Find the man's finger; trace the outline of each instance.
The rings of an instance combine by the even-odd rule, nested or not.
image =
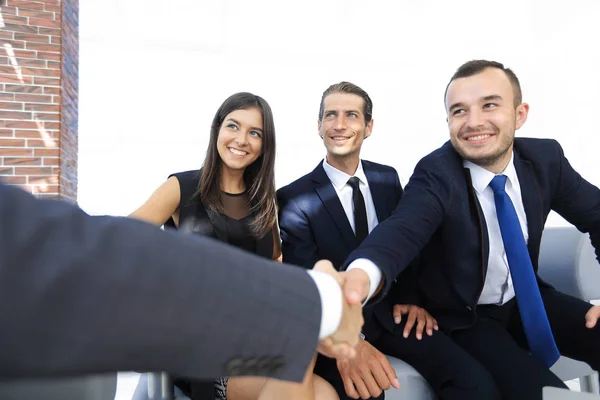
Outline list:
[[[395,371],[393,367],[392,367],[387,358],[387,357],[383,356],[385,357],[381,360],[381,365],[383,370],[387,376],[390,382],[391,386],[392,386],[397,389],[400,389],[400,385]]]
[[[355,374],[351,373],[352,383],[353,381],[354,386],[360,397],[364,399],[368,399],[371,398],[370,393],[362,379],[358,374]]]
[[[416,333],[415,331],[417,339],[420,340],[422,339],[423,331],[426,325],[426,321],[424,316],[422,315],[420,315],[417,320]]]
[[[408,338],[409,335],[415,323],[416,319],[416,312],[410,312],[408,316],[408,317],[403,333],[404,338]]]
[[[586,327],[589,329],[593,328],[596,326],[598,318],[600,317],[600,306],[594,306],[587,312],[585,317],[586,319]]]
[[[400,304],[393,306],[393,314],[394,320],[396,324],[400,324],[402,320],[402,315],[408,312],[407,307],[406,305],[398,305]]]
[[[434,327],[435,326],[433,317],[431,317],[427,312],[426,314],[426,326],[427,334],[430,336],[432,336]]]
[[[338,361],[337,364],[339,372],[343,382],[346,393],[349,397],[356,399],[360,397],[356,390],[351,378],[349,374],[349,369],[350,367],[348,362],[344,361]]]
[[[369,277],[365,271],[358,268],[351,269],[353,270],[346,271],[342,274],[344,295],[349,304],[360,305],[368,295],[370,287],[370,281]]]

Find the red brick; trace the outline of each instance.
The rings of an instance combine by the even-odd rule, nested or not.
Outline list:
[[[51,103],[52,101],[52,96],[47,95],[25,94],[15,94],[14,96],[14,100],[17,101],[29,102],[34,103]]]
[[[60,164],[60,159],[57,157],[44,157],[43,160],[43,165],[52,166],[59,166]]]
[[[7,0],[6,2],[8,6],[26,9],[43,10],[44,10],[44,3],[38,2],[34,2],[30,0]]]
[[[50,167],[17,167],[15,168],[14,169],[14,175],[51,175],[52,173],[52,168]]]
[[[33,149],[33,155],[37,156],[48,157],[59,157],[59,149],[55,148],[50,149],[48,148],[35,148],[37,149]]]
[[[23,110],[23,103],[13,102],[0,101],[0,110],[16,110],[20,111]]]
[[[16,7],[10,7],[2,6],[1,8],[0,6],[0,11],[2,15],[15,15],[17,14],[17,10]],[[0,4],[2,4],[1,1]]]
[[[40,51],[56,52],[59,53],[60,51],[60,45],[56,44],[37,43],[31,42],[26,42],[25,47],[26,49]]]
[[[8,111],[0,111],[0,119],[14,119],[27,120],[32,118],[32,114],[28,112]]]
[[[45,77],[38,77],[36,76],[32,79],[34,80],[34,84],[38,85],[56,86],[60,86],[60,80],[59,78]]]
[[[0,137],[12,137],[14,136],[13,131],[14,130],[8,129],[0,128]]]
[[[0,90],[0,100],[11,100],[11,101],[15,99],[15,94],[13,93],[1,92]]]
[[[20,32],[30,33],[34,33],[34,34],[38,33],[38,27],[28,26],[30,25],[24,25],[5,23],[5,25],[2,29],[5,31]]]
[[[60,115],[57,109],[57,113],[53,113],[35,112],[34,115],[34,119],[41,121],[49,121],[47,120],[54,121],[59,121],[60,119]]]
[[[53,20],[54,18],[54,14],[53,12],[49,12],[37,10],[30,10],[22,8],[18,9],[18,16],[28,17],[32,17],[36,18]]]
[[[30,156],[34,153],[33,149],[19,148],[2,148],[4,149],[0,149],[0,156],[6,156],[25,157]]]
[[[32,139],[28,139],[27,142],[27,147],[38,148],[54,148],[58,149],[58,145],[59,141],[55,139],[42,140]],[[35,154],[36,156],[39,154]]]
[[[11,120],[5,120],[4,123],[4,127],[8,128],[27,129],[39,129],[39,122],[33,121]]]
[[[39,27],[39,34],[49,35],[54,36],[60,37],[61,35],[61,31],[62,30],[58,29],[43,27]]]
[[[15,85],[9,85],[7,84],[5,88],[6,92],[23,93],[29,93],[27,94],[36,93],[40,93],[40,95],[43,91],[43,87],[41,86],[37,86]]]
[[[25,145],[25,140],[21,139],[14,139],[0,138],[0,147],[24,147]]]
[[[61,91],[59,87],[45,87],[44,86],[43,91],[44,94],[59,95]]]
[[[14,39],[17,40],[29,41],[33,42],[44,43],[49,43],[50,41],[50,36],[46,35],[33,34],[29,33],[15,33],[14,35]]]
[[[46,61],[47,67],[47,68],[56,69],[60,69],[61,67],[61,63],[56,61]]]
[[[2,176],[1,178],[0,176],[0,181],[4,182],[6,184],[25,184],[27,180],[27,178],[23,176]]]
[[[3,40],[4,47],[3,45],[2,48],[4,50],[3,54],[10,55],[10,50],[5,49],[4,46],[9,45],[11,49],[18,50],[20,50],[25,48],[25,43],[27,43],[23,41],[11,40]]]
[[[60,122],[43,121],[43,127],[48,130],[56,130],[60,129]]]
[[[56,53],[39,51],[37,53],[37,58],[40,59],[58,61],[60,61],[61,57],[60,58],[60,53]]]
[[[41,128],[36,130],[15,130],[14,134],[16,138],[35,139],[43,139],[46,137],[50,139],[57,138],[58,131],[46,131],[44,132]]]
[[[45,10],[47,11],[56,12],[60,12],[60,5],[56,4],[45,4]]]
[[[18,49],[14,49],[13,52],[12,56],[19,58],[33,58],[33,59],[37,58],[36,52],[34,51]],[[7,51],[3,53],[7,54]]]
[[[14,15],[3,15],[3,21],[6,23],[21,25],[28,25],[26,17],[21,17]]]
[[[0,31],[0,39],[6,39],[13,40],[14,38],[14,33],[10,31]]]
[[[58,113],[60,110],[60,108],[59,104],[40,104],[28,103],[30,104],[25,104],[25,111],[37,111],[50,112],[54,112]]]
[[[49,77],[60,77],[62,71],[54,69],[38,68],[34,68],[24,67],[22,68],[21,69],[21,74],[25,76]]]
[[[38,186],[33,186],[33,193],[36,194],[44,193],[45,194],[59,194],[59,189],[60,189],[59,185],[51,185],[46,184]]]
[[[33,184],[58,184],[59,182],[59,177],[57,176],[29,176],[28,179],[28,183]]]
[[[33,80],[31,76],[20,77],[16,75],[9,75],[0,73],[0,82],[9,83],[13,83],[32,84]]]
[[[5,166],[14,165],[41,165],[42,163],[42,158],[13,158],[5,157],[4,160],[4,164]]]
[[[48,27],[53,28],[60,28],[60,21],[42,19],[30,17],[29,20],[29,25],[38,26]]]
[[[16,62],[18,66],[23,67],[39,67],[43,68],[46,67],[46,61],[42,60],[26,58],[16,58]]]
[[[17,75],[19,72],[20,71],[20,67],[16,67],[11,65],[0,65],[0,73],[5,74],[12,74]]]
[[[14,168],[12,167],[0,167],[0,175],[14,175]]]

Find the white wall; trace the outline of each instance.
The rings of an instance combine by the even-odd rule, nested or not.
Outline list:
[[[395,166],[405,184],[418,160],[448,139],[443,102],[444,87],[455,69],[465,61],[476,58],[494,59],[514,69],[522,83],[524,98],[531,106],[529,120],[517,135],[559,139],[574,167],[593,183],[600,186],[600,171],[598,167],[600,99],[600,2],[596,0],[546,1],[506,0],[502,2],[423,0],[417,2],[395,1],[322,0],[311,2],[216,0],[80,0],[80,99],[79,204],[90,213],[125,215],[141,204],[169,173],[202,166],[213,114],[224,99],[236,91],[251,91],[264,97],[272,106],[276,121],[278,148],[276,175],[278,188],[313,169],[325,153],[316,130],[320,95],[328,85],[346,79],[366,89],[374,101],[375,132],[363,147],[363,158]],[[549,223],[562,223],[554,217]]]

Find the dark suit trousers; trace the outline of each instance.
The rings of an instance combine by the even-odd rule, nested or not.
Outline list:
[[[526,339],[515,299],[501,306],[477,306],[478,319],[473,327],[453,332],[451,338],[482,364],[492,374],[505,400],[531,400],[542,399],[542,390],[544,386],[565,387],[567,386],[541,362],[529,354]],[[555,340],[561,354],[571,358],[586,362],[597,371],[600,367],[600,324],[591,330],[585,327],[585,314],[591,308],[591,304],[548,288],[541,288],[542,296]]]
[[[402,336],[405,320],[392,333],[385,331],[370,343],[383,353],[400,359],[410,364],[426,379],[440,400],[500,400],[500,395],[492,377],[483,366],[455,343],[441,331],[434,332],[433,336],[424,335],[423,340],[417,340],[413,330],[407,339]],[[346,395],[342,379],[337,369],[335,360],[319,355],[315,368],[315,373],[330,382],[342,400],[351,399]],[[384,399],[383,393],[378,399]]]

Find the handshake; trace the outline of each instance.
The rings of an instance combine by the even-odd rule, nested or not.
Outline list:
[[[354,358],[356,354],[355,348],[358,344],[362,327],[364,322],[362,312],[362,303],[369,291],[370,284],[368,275],[363,271],[359,269],[340,272],[334,269],[330,261],[322,260],[315,264],[313,270],[328,274],[334,277],[342,289],[343,307],[341,321],[336,331],[331,335],[320,340],[317,347],[318,352],[328,357],[341,360]]]

